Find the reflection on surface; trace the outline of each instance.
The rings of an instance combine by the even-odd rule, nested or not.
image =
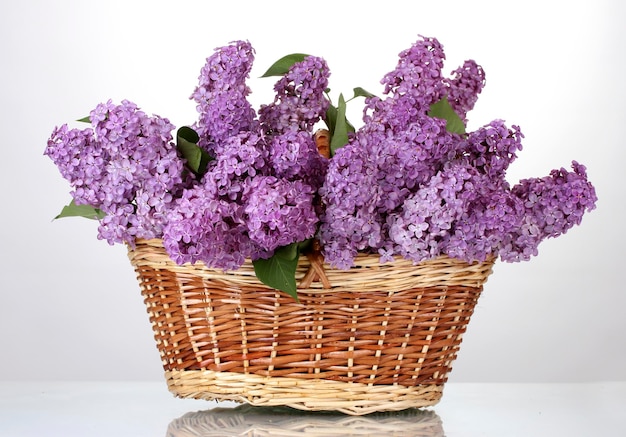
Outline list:
[[[444,433],[441,419],[433,411],[414,409],[410,409],[397,412],[377,413],[364,416],[347,416],[340,413],[318,412],[308,412],[282,407],[254,407],[247,404],[233,408],[216,408],[204,411],[188,413],[170,423],[167,432],[167,437],[192,437],[265,436],[285,437],[298,436],[316,437],[329,436],[337,437],[344,436],[368,436],[385,437],[390,436],[413,437],[443,437]]]

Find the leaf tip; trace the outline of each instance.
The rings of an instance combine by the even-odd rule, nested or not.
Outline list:
[[[260,77],[262,78],[274,76],[281,76],[287,73],[294,64],[302,61],[309,56],[308,54],[298,53],[293,53],[282,57],[268,68],[268,70]]]

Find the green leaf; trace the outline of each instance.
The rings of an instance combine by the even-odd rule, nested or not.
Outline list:
[[[337,109],[336,121],[335,124],[330,145],[331,152],[331,156],[333,156],[337,150],[348,143],[348,133],[351,126],[346,117],[346,102],[342,94],[340,94]]]
[[[196,131],[186,125],[177,130],[177,148],[180,152],[187,162],[187,166],[198,176],[202,176],[206,170],[208,163],[213,159],[208,152],[198,146],[199,137]]]
[[[355,128],[350,121],[346,118],[345,119],[345,120],[347,127],[348,132],[354,133],[356,131]]]
[[[326,115],[325,122],[327,126],[331,136],[334,134],[335,126],[336,126],[337,114],[337,107],[331,104],[330,103],[326,111]]]
[[[91,121],[90,122],[90,118],[91,117],[88,116],[84,117],[75,121],[79,122],[90,123]]]
[[[353,98],[360,97],[374,97],[375,95],[371,93],[360,87],[353,88],[354,94]]]
[[[273,64],[261,77],[280,76],[284,75],[288,72],[290,67],[296,63],[304,60],[309,55],[300,53],[295,53],[284,56]]]
[[[330,133],[331,137],[335,137],[335,131],[339,114],[338,112],[338,108],[330,103],[326,111],[326,115],[324,120],[327,126]],[[347,102],[344,101],[343,117],[342,117],[345,123],[347,132],[355,132],[356,130],[354,126],[347,118],[345,114],[347,106]],[[339,148],[347,143],[347,136],[345,139],[346,143],[340,145],[336,148]],[[333,151],[331,148],[331,155]]]
[[[444,98],[432,104],[428,113],[429,117],[444,119],[447,121],[446,126],[446,130],[451,133],[461,134],[462,135],[466,133],[463,121],[454,110],[445,96]]]
[[[104,218],[106,214],[102,211],[89,205],[76,205],[72,198],[72,201],[62,209],[61,213],[53,219],[57,219],[67,217],[81,217],[98,220]]]
[[[255,273],[258,279],[269,287],[283,291],[297,300],[298,300],[295,276],[299,257],[299,243],[292,243],[292,244],[278,248],[275,252],[273,256],[267,259],[258,259],[253,261]]]

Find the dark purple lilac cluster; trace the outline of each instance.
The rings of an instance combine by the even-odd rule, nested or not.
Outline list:
[[[462,121],[474,105],[485,81],[484,71],[473,61],[467,61],[448,78],[442,76],[444,50],[436,39],[422,38],[410,48],[400,53],[397,67],[383,78],[385,98],[369,97],[364,113],[364,124],[331,161],[325,183],[320,190],[326,210],[321,219],[319,235],[327,262],[338,268],[349,268],[359,252],[379,252],[382,261],[388,261],[399,255],[416,263],[445,254],[469,261],[482,261],[493,254],[506,261],[526,260],[537,252],[537,246],[544,238],[557,236],[579,222],[584,212],[594,208],[596,199],[595,190],[588,181],[583,167],[574,163],[574,173],[561,170],[547,178],[527,180],[511,188],[505,178],[507,169],[521,148],[522,133],[517,126],[508,127],[500,119],[467,134],[453,133],[446,128],[446,120],[430,117],[429,112],[433,104],[445,97]]]
[[[79,205],[90,205],[103,211],[106,215],[100,222],[98,237],[112,244],[126,242],[132,244],[136,238],[154,238],[162,235],[168,212],[185,184],[183,168],[185,163],[178,156],[171,134],[173,127],[168,120],[157,116],[148,116],[134,104],[126,100],[116,106],[110,101],[96,107],[90,114],[91,129],[71,129],[66,125],[56,128],[48,142],[45,154],[50,157],[73,188],[72,195],[75,203]]]

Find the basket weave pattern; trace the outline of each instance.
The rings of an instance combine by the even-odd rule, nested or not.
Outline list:
[[[482,287],[491,272],[493,262],[470,264],[443,257],[414,266],[409,260],[379,265],[378,256],[358,256],[355,267],[347,271],[332,269],[326,265],[324,271],[332,287],[326,290],[319,281],[298,291],[299,303],[284,293],[268,288],[257,280],[251,261],[232,273],[210,269],[201,264],[179,266],[170,259],[159,240],[143,240],[129,251],[130,260],[136,270],[171,391],[178,396],[208,399],[230,399],[258,405],[286,405],[303,409],[334,409],[354,414],[434,404],[438,401]],[[300,281],[311,268],[308,258],[301,256],[295,278]]]

